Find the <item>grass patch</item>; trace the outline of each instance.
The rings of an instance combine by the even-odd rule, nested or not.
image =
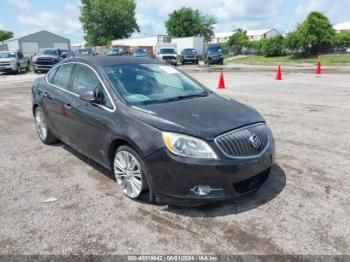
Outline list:
[[[226,58],[226,62],[232,63],[247,64],[267,64],[265,65],[274,64],[316,64],[318,56],[315,55],[311,56],[294,56],[272,57],[268,57],[253,55],[249,55],[247,56],[243,56],[235,58],[235,57]],[[327,65],[350,65],[350,54],[328,54],[326,55],[321,55],[321,60],[322,64]]]

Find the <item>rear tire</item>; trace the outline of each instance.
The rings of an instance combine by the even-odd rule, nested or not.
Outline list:
[[[35,110],[34,117],[35,119],[36,129],[39,137],[42,142],[47,145],[52,144],[57,142],[58,140],[51,132],[49,127],[45,116],[44,113],[40,107],[37,107]]]
[[[149,190],[149,185],[146,172],[147,172],[146,167],[144,162],[137,152],[133,149],[126,145],[124,145],[119,147],[116,151],[114,158],[113,165],[113,171],[117,182],[126,196],[132,199],[140,199],[143,192]],[[152,197],[150,197],[150,201],[152,202]]]

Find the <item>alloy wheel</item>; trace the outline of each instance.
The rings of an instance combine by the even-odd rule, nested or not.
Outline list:
[[[142,173],[141,166],[138,160],[130,153],[126,151],[118,151],[115,157],[114,164],[114,171],[117,182],[122,188],[124,194],[131,198],[137,198],[141,194],[142,190]]]
[[[47,135],[47,126],[43,113],[39,108],[38,110],[36,110],[35,118],[36,126],[37,131],[40,137],[43,141],[46,139]]]

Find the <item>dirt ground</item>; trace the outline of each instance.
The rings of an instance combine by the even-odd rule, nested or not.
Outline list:
[[[264,115],[275,136],[277,147],[277,157],[270,181],[258,192],[235,200],[197,208],[181,208],[164,205],[154,205],[133,201],[123,196],[109,172],[64,144],[46,146],[41,143],[37,136],[31,111],[31,82],[35,75],[11,76],[0,76],[0,254],[210,254],[286,254],[299,255],[350,254],[350,74],[324,74],[318,77],[310,73],[291,73],[284,76],[284,81],[275,81],[273,72],[231,72],[225,74],[227,89],[218,92],[255,107]],[[216,89],[219,73],[190,73],[208,87]],[[55,202],[41,203],[51,197],[58,198]]]

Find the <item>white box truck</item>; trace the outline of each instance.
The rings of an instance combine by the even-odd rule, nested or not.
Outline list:
[[[177,52],[179,56],[183,50],[186,49],[194,49],[196,50],[198,55],[203,55],[204,49],[204,37],[194,36],[196,37],[190,37],[176,38],[172,38],[170,42],[177,45]]]
[[[177,45],[173,43],[158,43],[156,46],[156,58],[159,60],[166,61],[166,62],[175,66],[177,66]]]

